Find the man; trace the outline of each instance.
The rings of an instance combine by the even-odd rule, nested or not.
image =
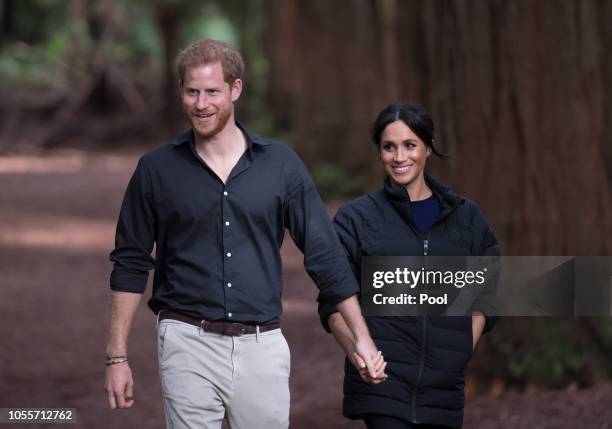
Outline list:
[[[290,148],[254,134],[234,119],[234,104],[241,94],[243,65],[241,55],[223,42],[203,40],[192,43],[177,58],[182,107],[192,129],[174,138],[171,143],[142,156],[128,186],[118,221],[115,250],[110,254],[115,266],[111,275],[112,300],[107,355],[106,387],[110,408],[125,408],[134,405],[132,376],[127,357],[127,338],[133,317],[145,287],[149,270],[155,268],[153,292],[148,304],[158,317],[158,353],[167,427],[175,428],[219,428],[226,415],[232,428],[287,428],[289,411],[289,350],[279,328],[282,289],[280,249],[286,227],[304,255],[304,266],[320,290],[319,301],[336,304],[354,336],[353,360],[358,367],[365,362],[369,378],[383,378],[384,365],[369,335],[356,298],[357,285],[319,197],[303,164]],[[150,255],[155,243],[155,261]]]

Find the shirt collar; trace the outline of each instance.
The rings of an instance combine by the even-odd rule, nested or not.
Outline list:
[[[235,121],[236,126],[243,132],[247,140],[248,146],[251,147],[254,145],[261,146],[267,146],[271,144],[271,142],[263,137],[253,132],[237,121]],[[176,146],[188,142],[194,142],[194,134],[193,129],[189,129],[189,130],[182,133],[172,139],[171,144]]]

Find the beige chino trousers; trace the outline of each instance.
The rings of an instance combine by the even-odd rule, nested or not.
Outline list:
[[[289,427],[289,398],[290,350],[280,329],[235,337],[206,332],[195,326],[179,321],[164,319],[159,322],[157,328],[158,357],[164,402],[166,425],[168,429],[221,429],[223,417],[227,417],[231,429],[284,429]]]

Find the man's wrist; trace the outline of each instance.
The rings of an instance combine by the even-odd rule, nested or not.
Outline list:
[[[354,335],[355,339],[355,343],[362,343],[360,342],[368,341],[370,336],[369,335],[367,332],[365,333],[360,334],[356,333]]]
[[[106,357],[119,356],[127,356],[127,348],[125,347],[110,347],[106,349]]]
[[[128,359],[126,355],[122,356],[115,356],[107,357],[105,363],[106,367],[119,364],[124,363],[128,363]]]
[[[353,334],[356,342],[371,341],[371,337],[367,326],[365,323],[361,326],[357,326],[354,331]]]
[[[127,358],[127,354],[121,354],[115,355],[107,354],[106,357],[107,360],[116,359]]]

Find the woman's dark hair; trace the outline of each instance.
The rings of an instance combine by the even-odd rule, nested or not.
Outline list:
[[[379,113],[374,123],[372,133],[372,140],[379,147],[381,137],[384,130],[388,125],[396,121],[400,120],[406,124],[424,143],[437,156],[441,158],[447,158],[447,156],[438,151],[435,144],[434,133],[434,125],[430,114],[421,106],[412,102],[398,102],[388,106]]]

